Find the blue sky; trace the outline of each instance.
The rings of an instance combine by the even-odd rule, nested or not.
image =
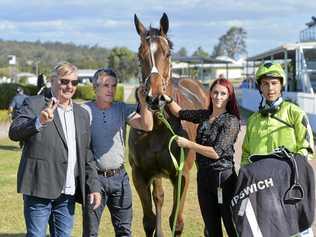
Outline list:
[[[7,40],[30,41],[51,41],[72,42],[79,45],[98,45],[110,48],[116,46],[125,46],[136,52],[139,42],[134,25],[133,17],[135,12],[145,26],[158,26],[162,13],[166,12],[169,18],[169,35],[174,44],[174,51],[185,46],[190,54],[199,46],[210,53],[220,37],[232,26],[241,26],[248,32],[247,43],[248,55],[252,55],[278,46],[284,43],[295,42],[299,40],[299,32],[306,28],[305,23],[310,21],[312,15],[316,16],[316,4],[314,0],[309,1],[289,0],[267,0],[263,1],[255,0],[214,0],[132,0],[66,0],[62,1],[52,0],[1,0],[0,23],[0,38]]]

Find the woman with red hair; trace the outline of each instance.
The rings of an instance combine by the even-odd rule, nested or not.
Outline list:
[[[210,88],[210,104],[208,109],[200,110],[182,110],[181,107],[168,96],[164,95],[166,101],[169,109],[175,116],[181,119],[198,124],[197,131],[196,141],[194,142],[182,137],[176,138],[177,144],[181,147],[191,149],[197,153],[196,160],[196,164],[198,169],[197,180],[199,205],[205,225],[205,236],[221,237],[223,235],[221,221],[222,218],[228,236],[237,236],[233,222],[231,213],[230,204],[237,181],[237,177],[234,166],[234,144],[237,138],[240,128],[240,116],[236,99],[233,87],[229,80],[221,78],[214,81]]]

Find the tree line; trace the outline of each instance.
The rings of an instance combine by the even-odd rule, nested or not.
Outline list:
[[[0,77],[5,76],[10,76],[10,72],[8,62],[8,55],[16,55],[17,61],[17,67],[18,71],[49,74],[52,67],[60,61],[68,61],[76,65],[81,69],[96,69],[102,67],[112,67],[118,74],[120,81],[124,82],[138,77],[139,69],[139,64],[136,53],[125,47],[106,48],[96,45],[92,46],[82,45],[76,45],[72,43],[50,42],[44,42],[38,41],[34,42],[18,41],[6,41],[0,39]],[[200,46],[193,52],[192,56],[212,57],[223,56],[227,56],[236,59],[247,53],[246,46],[246,41],[247,33],[242,27],[231,27],[227,32],[218,39],[218,44],[215,45],[212,53],[206,52]],[[185,47],[181,47],[174,55],[181,56],[189,56]]]
[[[136,77],[138,72],[138,61],[136,53],[125,47],[117,47],[110,49],[98,46],[76,45],[72,43],[50,42],[42,42],[38,41],[34,42],[5,41],[0,39],[0,76],[10,76],[8,61],[8,55],[15,55],[17,60],[17,70],[22,72],[43,73],[47,76],[54,65],[61,61],[67,61],[74,64],[81,69],[96,69],[102,67],[111,67],[118,72],[119,78],[123,81],[127,81]]]

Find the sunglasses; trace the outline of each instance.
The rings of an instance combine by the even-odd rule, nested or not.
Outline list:
[[[79,82],[79,80],[71,80],[65,79],[61,79],[59,80],[61,85],[68,85],[70,82],[72,85],[73,86],[77,86]]]

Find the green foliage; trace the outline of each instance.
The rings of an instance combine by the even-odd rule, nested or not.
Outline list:
[[[74,99],[91,100],[94,100],[96,96],[92,85],[79,85],[77,88],[76,92],[74,96]]]
[[[137,75],[138,71],[138,61],[135,53],[134,53],[127,48],[125,47],[120,47],[122,48],[115,47],[117,48],[113,48],[110,54],[108,59],[109,61],[109,66],[117,73],[118,79],[121,82],[126,82],[132,79]]]
[[[187,49],[185,47],[181,47],[175,54],[175,56],[183,57],[187,57],[188,55]]]
[[[32,85],[22,85],[14,83],[2,83],[4,84],[0,84],[0,109],[8,109],[10,103],[12,99],[16,94],[16,88],[19,86],[23,88],[25,94],[28,95],[35,95],[37,91],[37,90],[36,86]]]
[[[212,55],[213,57],[222,56],[227,56],[236,60],[247,53],[246,44],[247,32],[241,27],[232,26],[224,35],[223,35],[219,38],[219,42],[216,46],[215,44]]]
[[[0,109],[8,109],[10,103],[12,99],[16,94],[16,89],[18,85],[19,84],[15,84],[11,83],[11,84],[6,83],[2,83],[4,84],[0,84]]]
[[[10,76],[9,68],[7,67],[2,67],[4,68],[0,68],[0,77],[5,77],[3,76],[8,77]]]
[[[34,73],[44,73],[47,77],[54,66],[60,61],[68,61],[76,65],[80,69],[95,69],[103,67],[112,67],[117,74],[120,82],[125,82],[134,79],[138,72],[138,60],[136,54],[127,48],[125,47],[109,49],[100,47],[97,45],[91,47],[85,45],[81,46],[77,46],[71,43],[47,42],[43,43],[39,41],[35,42],[4,41],[0,39],[0,76],[9,76],[10,72],[8,64],[8,55],[16,55],[18,63],[16,70],[21,71]]]
[[[107,66],[108,64],[108,57],[110,53],[109,49],[100,47],[97,45],[91,47],[87,46],[76,46],[75,44],[71,43],[47,42],[43,43],[39,41],[35,42],[28,42],[8,41],[0,40],[0,67],[8,67],[8,55],[16,55],[18,63],[18,71],[36,72],[36,63],[38,67],[38,73],[43,73],[47,75],[56,64],[60,61],[68,61],[75,64],[78,68],[91,69]],[[6,76],[10,75],[7,68],[3,70],[0,69],[0,76],[4,75]]]
[[[196,51],[191,55],[193,56],[197,56],[206,58],[209,57],[209,56],[207,52],[203,50],[201,46],[199,46]]]
[[[23,89],[25,94],[28,95],[33,96],[31,95],[36,95],[37,93],[37,86],[29,84],[25,85],[22,86],[20,85]]]
[[[122,84],[118,84],[116,90],[116,94],[114,100],[117,101],[124,101],[124,85]]]
[[[22,76],[21,78],[20,76],[19,82],[20,84],[25,85],[28,83],[28,77],[24,76]]]

